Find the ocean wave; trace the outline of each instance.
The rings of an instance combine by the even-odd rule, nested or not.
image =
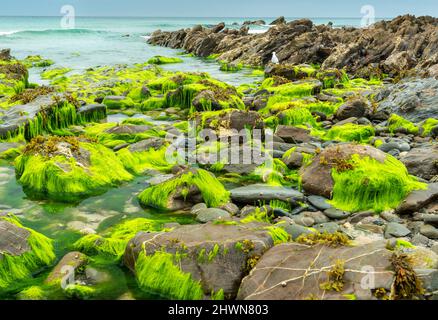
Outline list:
[[[0,36],[6,36],[14,34],[20,32],[16,30],[12,31],[0,31]]]
[[[34,30],[8,31],[0,31],[0,36],[13,36],[11,37],[20,36],[43,36],[64,35],[73,35],[80,34],[78,35],[91,34],[106,34],[111,33],[108,31],[98,30],[79,28],[68,29],[64,29],[60,28],[61,29],[56,29]]]

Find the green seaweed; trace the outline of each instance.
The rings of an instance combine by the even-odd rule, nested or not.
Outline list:
[[[353,212],[372,210],[379,212],[397,207],[402,200],[412,191],[418,189],[426,189],[428,185],[418,182],[415,177],[410,176],[406,168],[401,162],[390,155],[386,155],[386,160],[382,162],[366,157],[361,158],[359,155],[353,155],[349,163],[353,169],[339,171],[335,168],[332,169],[332,176],[334,181],[333,198],[330,202],[333,206],[346,211]]]
[[[199,189],[205,203],[210,207],[216,207],[226,203],[229,201],[229,193],[213,174],[202,169],[194,169],[183,173],[174,178],[157,185],[148,188],[142,192],[139,196],[140,203],[144,206],[148,206],[166,210],[168,207],[168,202],[172,195],[179,190],[187,190],[192,187],[195,187]]]
[[[138,283],[143,290],[159,294],[164,298],[178,300],[201,300],[204,296],[201,284],[193,279],[190,273],[183,272],[176,264],[175,258],[172,254],[165,252],[156,252],[152,255],[147,255],[142,251],[139,255],[136,262],[135,267]]]

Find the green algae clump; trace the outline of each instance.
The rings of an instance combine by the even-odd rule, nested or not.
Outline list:
[[[155,56],[146,61],[148,62],[146,63],[158,65],[167,64],[182,63],[183,61],[182,59],[175,57],[174,57]]]
[[[101,236],[94,234],[84,236],[73,245],[75,249],[92,255],[99,254],[118,260],[123,256],[127,243],[140,231],[150,232],[155,231],[162,231],[161,224],[156,221],[143,218],[138,218],[125,221],[115,226]]]
[[[184,273],[176,263],[175,258],[172,254],[165,252],[156,252],[152,255],[147,255],[142,251],[139,255],[136,262],[135,267],[137,278],[140,288],[146,291],[158,294],[164,298],[178,300],[200,300],[204,298],[204,293],[201,284],[193,279],[190,273]]]
[[[3,217],[0,217],[0,223],[4,224],[8,231],[8,224],[15,228],[24,229],[28,234],[26,241],[28,246],[28,250],[18,255],[14,255],[7,252],[0,252],[0,291],[8,289],[8,287],[16,281],[25,279],[31,277],[34,272],[44,267],[50,266],[54,261],[56,257],[54,251],[52,240],[41,234],[33,230],[23,226],[15,216],[7,216]]]
[[[196,188],[200,193],[205,203],[210,207],[216,207],[226,203],[229,201],[229,193],[213,174],[203,169],[192,169],[184,172],[173,178],[162,183],[148,188],[142,192],[139,196],[140,203],[144,206],[154,207],[165,210],[172,206],[168,203],[172,201],[174,196],[178,194],[187,195],[191,189]]]
[[[112,151],[103,146],[84,138],[68,137],[44,137],[40,136],[32,140],[26,147],[22,155],[16,159],[15,164],[18,181],[23,185],[24,189],[29,196],[43,199],[47,198],[67,202],[74,202],[89,196],[100,194],[110,188],[123,182],[132,180],[133,176],[126,170],[122,163]]]
[[[397,114],[392,114],[390,118],[388,120],[388,128],[391,133],[394,133],[400,130],[405,130],[409,133],[413,134],[417,134],[419,132],[419,128],[416,125],[400,116],[396,115]]]
[[[344,125],[338,126],[334,126],[322,137],[326,140],[334,140],[344,142],[350,142],[352,141],[361,143],[365,143],[369,142],[371,138],[375,135],[375,131],[372,125],[358,125],[349,123]]]
[[[417,179],[409,174],[405,166],[399,161],[391,155],[387,155],[384,163],[369,157],[364,157],[354,154],[348,162],[348,166],[340,166],[332,169],[332,175],[334,182],[333,197],[330,203],[337,208],[351,212],[363,211],[372,209],[378,212],[395,208],[412,191],[418,189],[426,189],[427,185],[417,181]]]

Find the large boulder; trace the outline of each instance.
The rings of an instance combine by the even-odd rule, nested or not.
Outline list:
[[[329,247],[321,245],[310,246],[293,243],[282,244],[273,248],[266,252],[251,272],[243,281],[237,299],[256,300],[303,300],[308,299],[341,300],[355,299],[362,300],[372,300],[377,298],[376,291],[386,297],[400,298],[400,294],[394,286],[395,276],[399,269],[397,261],[406,264],[405,260],[393,259],[394,253],[386,248],[386,241],[377,241],[365,245],[357,246]],[[418,291],[412,295],[422,296]],[[415,262],[413,266],[406,265],[411,268],[419,264]],[[411,254],[415,258],[415,251]],[[417,283],[411,283],[414,287]]]
[[[327,198],[331,198],[334,185],[334,181],[332,177],[332,169],[339,163],[350,160],[352,155],[357,154],[363,157],[369,157],[383,163],[386,158],[386,154],[383,152],[370,146],[354,144],[340,144],[328,147],[315,157],[311,164],[301,170],[302,184],[304,190],[310,194],[323,196]]]
[[[142,289],[154,292],[164,297],[172,299],[201,299],[205,296],[210,298],[212,294],[222,291],[226,300],[235,298],[241,280],[249,271],[261,255],[274,244],[272,237],[263,224],[241,224],[237,225],[208,223],[201,225],[190,225],[179,227],[170,232],[164,233],[140,233],[130,241],[126,248],[124,259],[125,265],[135,273]],[[183,284],[182,278],[186,279]],[[174,270],[170,274],[169,270]]]

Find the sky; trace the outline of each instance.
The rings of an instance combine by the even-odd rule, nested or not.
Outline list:
[[[60,16],[61,7],[65,5],[73,5],[77,16],[131,16],[154,17],[276,17],[282,15],[288,17],[329,17],[333,18],[342,17],[362,17],[361,10],[363,5],[374,5],[376,17],[389,18],[408,13],[418,15],[427,15],[438,16],[438,0],[432,0],[163,0],[159,1],[155,0],[0,0],[0,16]]]

